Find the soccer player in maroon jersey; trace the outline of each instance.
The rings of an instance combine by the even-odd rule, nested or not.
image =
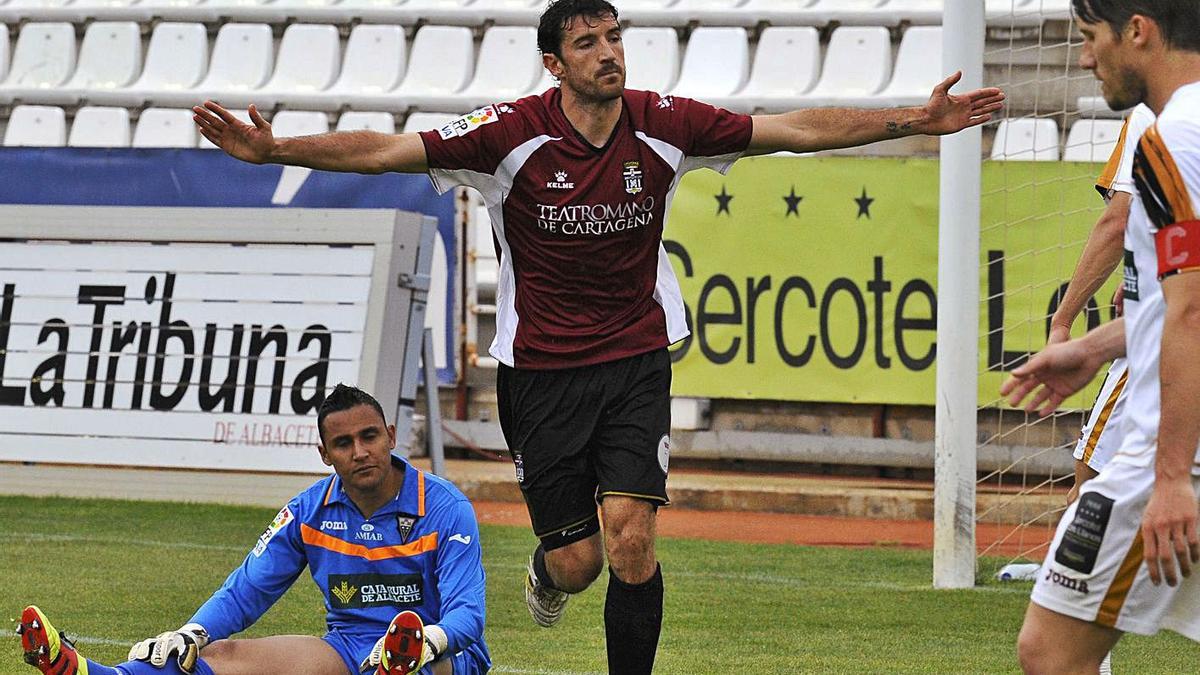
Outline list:
[[[269,162],[360,173],[427,172],[439,192],[462,184],[479,190],[488,206],[498,247],[497,336],[489,351],[500,363],[497,386],[500,419],[539,543],[529,562],[525,593],[533,619],[544,627],[558,622],[569,594],[585,590],[600,574],[607,556],[610,574],[605,610],[609,671],[625,675],[651,672],[662,622],[663,580],[655,554],[656,509],[667,502],[670,365],[667,347],[688,335],[681,292],[661,241],[674,190],[683,174],[702,166],[725,172],[739,157],[781,151],[806,152],[859,145],[914,134],[947,134],[987,122],[1005,98],[995,87],[952,96],[948,91],[962,76],[956,73],[937,86],[926,106],[885,110],[811,109],[776,115],[740,115],[690,99],[625,88],[625,62],[617,10],[606,0],[555,0],[541,16],[537,39],[545,66],[560,84],[541,94],[481,108],[437,130],[393,136],[360,130],[278,140],[253,105],[248,125],[211,100],[193,110],[201,134],[233,156],[256,164]],[[605,524],[601,535],[596,502]]]

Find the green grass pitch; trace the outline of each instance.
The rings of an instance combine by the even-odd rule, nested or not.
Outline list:
[[[853,550],[664,539],[659,544],[667,590],[664,626],[656,673],[972,673],[1017,672],[1013,645],[1028,596],[1028,584],[990,584],[965,592],[930,590],[931,553],[891,549]],[[103,663],[121,662],[132,642],[180,626],[245,555],[274,514],[271,509],[106,501],[1,497],[0,508],[0,675],[34,674],[21,660],[13,623],[24,604],[38,603],[67,635],[79,635],[81,652]],[[483,527],[482,539],[489,584],[486,634],[498,673],[602,673],[605,667],[602,622],[603,582],[572,600],[560,627],[539,630],[527,616],[523,596],[524,564],[535,540],[524,528]],[[1114,653],[1114,670],[1121,673],[1193,673],[1200,660],[1200,646],[1171,633],[1151,638],[1127,637]],[[322,602],[307,574],[247,635],[324,632]]]

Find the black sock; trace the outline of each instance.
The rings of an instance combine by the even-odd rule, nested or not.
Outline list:
[[[556,590],[562,590],[555,585],[551,576],[548,571],[545,561],[545,548],[539,543],[533,554],[533,570],[540,584],[549,588]]]
[[[660,565],[653,576],[643,584],[632,585],[621,581],[611,570],[604,612],[608,661],[608,670],[611,675],[649,675],[652,671],[661,630],[663,609],[663,581]]]

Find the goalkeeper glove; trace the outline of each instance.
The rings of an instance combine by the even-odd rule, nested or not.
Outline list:
[[[147,661],[153,666],[161,668],[166,664],[168,657],[175,656],[179,668],[184,672],[190,674],[194,672],[200,651],[209,643],[210,638],[205,628],[197,624],[188,624],[175,631],[162,633],[158,636],[141,641],[133,646],[127,656],[130,661]]]
[[[379,639],[367,657],[360,665],[360,672],[365,672],[369,670],[386,675],[406,675],[417,672],[426,665],[435,660],[444,652],[448,645],[448,639],[443,629],[436,625],[424,626],[418,615],[410,611],[400,612],[393,620],[384,636]]]

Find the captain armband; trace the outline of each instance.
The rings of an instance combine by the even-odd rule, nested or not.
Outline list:
[[[1154,234],[1157,257],[1158,279],[1182,272],[1200,270],[1200,219],[1171,224],[1160,229]]]

